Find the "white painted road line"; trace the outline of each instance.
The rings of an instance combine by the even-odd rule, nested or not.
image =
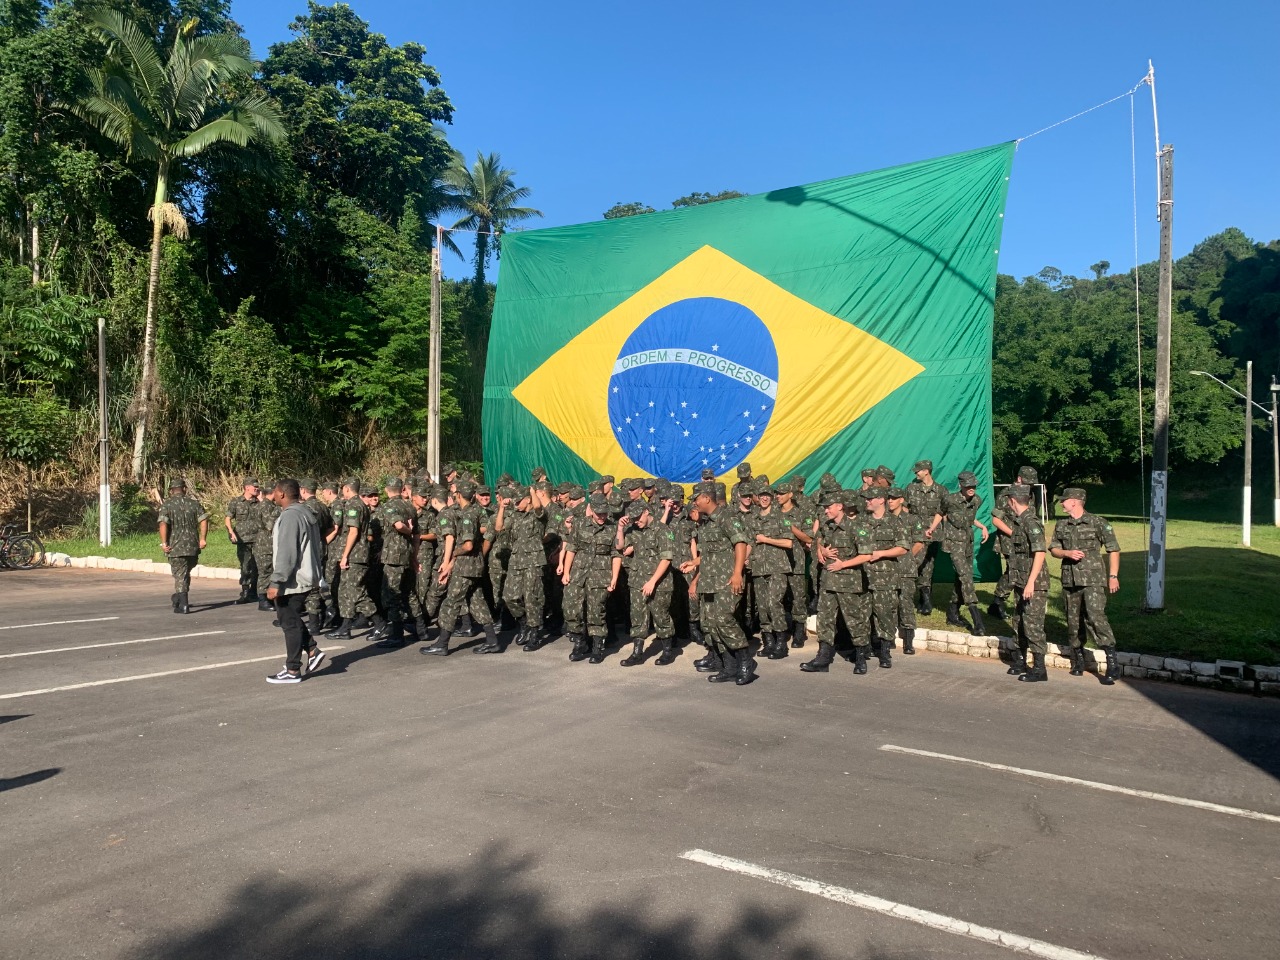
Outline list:
[[[1,659],[86,650],[175,639],[180,639],[225,634],[225,630],[218,630],[131,640],[104,643],[4,654],[0,654]]]
[[[89,623],[118,620],[118,616],[106,617],[33,623],[16,625],[0,626],[0,630],[22,629],[32,627],[85,623]]]
[[[1273,823],[1280,823],[1280,815],[1276,815],[1188,798],[1129,788],[1066,776],[940,753],[885,744],[878,749],[884,751],[912,755],[982,767],[988,769],[1113,793],[1162,802]]]
[[[1017,952],[1051,960],[1103,960],[1096,955],[961,920],[848,889],[701,850],[694,849],[680,854],[681,858],[723,870],[737,873],[821,897],[839,903],[854,906],[949,933],[1004,947]]]
[[[157,678],[269,661],[279,661],[282,655],[278,653],[273,655],[248,659],[203,665],[199,666],[133,676],[101,680],[5,694],[0,694],[0,700],[11,699],[115,684],[133,681]],[[344,649],[340,646],[325,647],[326,652]]]

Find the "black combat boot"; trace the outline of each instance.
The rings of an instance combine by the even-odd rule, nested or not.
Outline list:
[[[331,639],[350,639],[352,636],[352,626],[351,622],[347,620],[343,620],[329,635]]]
[[[370,626],[370,620],[365,614],[358,614],[351,622],[351,628],[356,630],[366,628]]]
[[[1032,652],[1032,665],[1030,669],[1018,677],[1019,681],[1028,682],[1047,682],[1048,678],[1045,663],[1045,657],[1044,653]]]
[[[973,636],[985,636],[986,632],[985,625],[983,621],[982,615],[977,604],[969,604],[968,608],[973,622],[973,626],[971,632]]]
[[[655,661],[655,665],[662,666],[668,665],[674,662],[677,658],[672,637],[658,637],[662,649],[662,653]]]
[[[1099,677],[1099,682],[1105,685],[1114,685],[1120,674],[1120,666],[1118,662],[1116,651],[1114,647],[1105,647],[1106,669],[1106,674]]]
[[[545,642],[540,626],[532,625],[527,627],[526,632],[525,641],[523,648],[525,652],[532,652],[538,650]]]
[[[867,674],[867,664],[866,659],[869,646],[854,646],[854,674]]]
[[[424,655],[447,656],[450,654],[449,644],[451,637],[451,633],[442,628],[439,635],[433,644],[420,648],[420,653]]]
[[[594,636],[591,639],[591,652],[587,662],[594,664],[598,664],[603,662],[605,658],[605,647],[606,637]]]
[[[996,596],[987,609],[987,614],[1002,620],[1008,620],[1008,612],[1004,598]]]
[[[965,627],[969,625],[960,617],[958,600],[953,599],[947,606],[946,617],[946,621],[949,625]]]
[[[322,631],[322,615],[319,613],[310,613],[308,616],[308,629],[312,636],[320,635]]]
[[[240,596],[236,599],[235,604],[240,605],[256,601],[256,594],[254,590],[251,586],[242,585]]]
[[[738,657],[745,655],[745,651],[732,651],[726,650],[721,655],[721,667],[719,671],[708,676],[709,683],[720,683],[736,681],[739,669]]]
[[[171,594],[170,601],[171,599],[171,604],[172,612],[176,614],[179,613],[179,594],[175,592]]]
[[[791,647],[797,649],[804,647],[806,637],[806,627],[803,620],[795,620],[792,625],[792,630]]]
[[[921,588],[921,603],[919,609],[920,614],[927,616],[931,614],[933,609],[932,596],[932,586]]]
[[[333,602],[325,606],[322,630],[326,631],[331,630],[339,624],[341,620],[336,602]]]
[[[1072,665],[1069,672],[1070,676],[1082,676],[1085,671],[1084,654],[1083,648],[1072,646],[1070,649],[1070,656]]]
[[[177,601],[176,612],[183,614],[190,614],[189,596],[187,592],[177,594]]]
[[[571,634],[570,638],[572,646],[569,656],[569,660],[573,662],[578,662],[587,659],[588,651],[588,645],[585,636],[578,634]]]
[[[697,671],[701,673],[715,673],[720,671],[723,667],[722,658],[719,652],[712,646],[707,646],[705,656],[694,662],[694,666]]]
[[[880,648],[877,653],[880,668],[888,669],[892,667],[892,662],[891,647],[888,641],[883,641]]]
[[[258,607],[259,611],[270,612],[275,612],[275,607],[265,595],[258,596]]]
[[[1017,649],[1011,653],[1011,661],[1010,666],[1007,671],[1007,675],[1015,675],[1019,676],[1026,673],[1028,668],[1026,661],[1026,657],[1027,645],[1025,641],[1019,640]]]
[[[382,648],[398,648],[404,646],[406,642],[404,626],[402,622],[398,621],[387,625],[385,635],[380,639],[376,641],[375,646]]]
[[[703,634],[701,630],[699,621],[695,620],[690,620],[689,627],[690,643],[705,646],[705,642]]]
[[[369,641],[378,641],[385,637],[389,631],[389,626],[387,622],[380,614],[375,612],[371,617],[373,628],[365,639]]]
[[[810,673],[829,672],[829,667],[834,657],[834,648],[832,644],[819,642],[817,654],[814,659],[800,665],[800,669],[804,672]]]
[[[755,678],[756,661],[752,657],[749,649],[745,648],[735,652],[737,666],[735,684],[741,686],[750,684]]]
[[[641,664],[644,658],[644,651],[645,641],[642,639],[637,639],[633,641],[633,647],[630,656],[620,661],[620,665],[626,667]]]
[[[501,646],[499,642],[496,624],[491,623],[483,626],[483,632],[486,638],[484,643],[473,649],[473,653],[480,654],[493,654],[501,652]]]
[[[900,630],[902,642],[902,653],[905,655],[915,655],[914,645],[915,633],[915,628],[903,628]]]
[[[474,635],[474,626],[472,618],[468,612],[461,615],[458,632],[462,635],[469,637]]]
[[[416,636],[419,641],[426,641],[429,629],[423,616],[420,616],[414,619],[414,629]]]
[[[785,659],[789,656],[788,647],[788,633],[784,632],[776,632],[773,634],[775,643],[775,655],[774,659]]]

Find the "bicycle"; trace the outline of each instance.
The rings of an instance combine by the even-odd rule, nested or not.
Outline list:
[[[45,555],[45,547],[38,537],[31,533],[17,533],[17,524],[10,524],[5,526],[0,534],[0,567],[27,570],[43,564]]]

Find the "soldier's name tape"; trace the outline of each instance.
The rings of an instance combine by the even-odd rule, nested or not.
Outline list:
[[[804,877],[698,849],[679,854],[682,859],[761,880],[785,887],[923,926],[1007,948],[1013,951],[1050,960],[1103,960],[1098,955],[1080,951],[1013,933],[979,925],[941,914]]]

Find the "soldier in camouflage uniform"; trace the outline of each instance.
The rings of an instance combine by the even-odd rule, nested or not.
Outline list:
[[[325,530],[324,578],[328,588],[328,600],[327,615],[322,627],[326,629],[332,629],[338,626],[340,618],[337,600],[341,573],[340,564],[344,543],[340,536],[345,508],[345,500],[341,495],[339,484],[328,482],[321,486],[318,497],[325,505],[329,513],[330,518]]]
[[[188,496],[185,481],[178,477],[170,482],[167,499],[162,504],[158,518],[159,532],[163,551],[168,558],[174,580],[175,592],[171,596],[173,613],[186,614],[190,613],[189,602],[190,572],[198,564],[200,551],[205,547],[208,529],[208,516],[197,500]]]
[[[329,507],[316,496],[316,481],[311,478],[300,478],[298,481],[301,504],[311,512],[317,523],[317,529],[324,543],[328,543],[328,538],[333,526],[333,519]],[[321,631],[325,606],[321,586],[318,584],[308,592],[304,606],[309,622],[309,632],[317,636]]]
[[[823,566],[818,611],[818,652],[814,659],[801,665],[801,670],[808,673],[827,672],[832,661],[839,619],[843,618],[854,645],[854,673],[867,673],[866,658],[870,645],[872,599],[864,567],[872,558],[876,547],[870,529],[852,511],[848,504],[856,502],[856,491],[849,492],[848,499],[839,491],[829,489],[824,492],[822,500],[824,519],[819,525],[815,554],[816,561]]]
[[[1008,494],[1007,489],[996,495],[992,512],[992,522],[996,530],[995,553],[1004,559],[1002,572],[995,589],[993,601],[988,607],[987,614],[1007,620],[1008,614],[1005,602],[1010,593],[1011,587],[1009,564],[1009,545],[1012,534],[1012,524],[1014,513],[1008,502]],[[1038,484],[1038,474],[1034,467],[1024,466],[1019,468],[1015,483],[1030,485]]]
[[[696,545],[694,540],[697,524],[695,506],[685,507],[683,488],[673,484],[670,501],[672,505],[665,522],[674,536],[672,572],[673,586],[673,607],[677,623],[687,623],[687,634],[691,643],[706,646],[701,626],[701,611],[700,602],[693,582],[694,577],[684,572],[684,566],[696,560]]]
[[[280,513],[280,507],[269,497],[262,497],[254,506],[253,513],[258,522],[257,534],[253,542],[254,559],[257,571],[257,593],[260,610],[275,613],[275,606],[267,599],[266,592],[269,585],[273,567],[273,540],[274,524]]]
[[[955,573],[952,597],[947,608],[947,622],[952,625],[968,627],[958,612],[961,603],[967,605],[973,621],[972,635],[985,635],[985,628],[979,608],[973,578],[974,547],[972,534],[974,526],[981,530],[983,544],[989,538],[989,529],[975,516],[983,500],[976,493],[977,479],[974,473],[966,471],[958,475],[959,492],[944,496],[940,507],[926,531],[926,538],[932,537],[937,528],[942,525],[943,550],[949,554]]]
[[[439,578],[448,586],[440,614],[440,634],[435,643],[419,652],[431,655],[448,655],[451,635],[458,626],[463,613],[469,611],[472,621],[483,628],[486,640],[472,652],[489,654],[501,652],[493,615],[484,594],[485,562],[483,551],[484,536],[487,519],[482,508],[474,500],[477,488],[474,482],[462,478],[455,483],[456,505],[443,511],[437,521],[437,536],[443,539],[443,556]]]
[[[1029,507],[1031,491],[1027,484],[1017,483],[1007,488],[1009,508],[1014,518],[1009,546],[1009,570],[1011,586],[1015,592],[1016,603],[1011,622],[1018,641],[1018,651],[1008,672],[1023,681],[1048,681],[1045,660],[1047,645],[1044,628],[1049,586],[1049,577],[1045,561],[1046,549],[1044,529],[1039,519]],[[1025,655],[1028,647],[1032,652],[1033,666],[1027,670]]]
[[[881,668],[890,668],[892,664],[891,649],[899,626],[898,619],[900,576],[900,559],[908,554],[910,544],[904,522],[887,510],[887,487],[876,485],[862,494],[869,510],[868,515],[857,519],[867,527],[874,547],[872,557],[865,565],[868,584],[872,595],[873,638],[879,642],[876,652]]]
[[[1092,631],[1095,644],[1105,652],[1107,667],[1105,675],[1100,678],[1102,684],[1111,685],[1120,674],[1116,654],[1116,640],[1105,613],[1108,594],[1119,590],[1120,547],[1111,524],[1104,519],[1085,511],[1085,490],[1077,487],[1067,487],[1060,498],[1067,516],[1056,523],[1049,551],[1062,561],[1061,580],[1067,623],[1067,631],[1072,650],[1072,675],[1081,675],[1084,669],[1082,629],[1086,623]],[[1107,552],[1108,570],[1104,577],[1101,550]]]
[[[912,468],[916,478],[907,485],[905,492],[908,509],[926,525],[924,548],[917,556],[917,572],[916,587],[920,595],[918,613],[927,616],[932,612],[932,588],[934,565],[941,548],[941,541],[933,538],[928,526],[941,509],[942,500],[949,492],[946,487],[935,482],[932,475],[933,465],[931,460],[925,459],[916,462]]]
[[[447,487],[437,484],[428,488],[426,502],[418,509],[417,528],[419,535],[419,546],[417,584],[418,597],[423,611],[424,623],[420,626],[418,639],[424,642],[428,639],[425,628],[428,622],[436,621],[438,626],[438,617],[448,588],[440,581],[440,569],[443,559],[443,544],[439,533],[440,527],[439,518],[449,507],[449,491]]]
[[[588,500],[585,515],[573,518],[564,556],[563,574],[565,626],[572,643],[569,659],[575,663],[588,658],[587,645],[589,637],[591,663],[602,663],[607,632],[606,611],[607,598],[618,586],[622,568],[622,557],[616,546],[619,525],[610,523],[610,507],[605,494],[596,492]]]
[[[337,638],[350,638],[357,614],[371,620],[376,628],[380,628],[384,622],[368,592],[368,569],[372,536],[368,508],[360,494],[361,486],[359,479],[351,476],[343,483],[343,515],[337,538],[340,545],[339,563],[340,575],[338,594],[339,611],[343,621],[341,627],[331,635]]]
[[[786,657],[792,629],[791,597],[794,539],[789,521],[774,504],[774,494],[765,477],[753,487],[758,508],[746,525],[750,543],[749,558],[756,594],[764,656],[769,659],[782,659]]]
[[[506,607],[517,622],[518,632],[514,641],[528,653],[538,649],[541,644],[545,601],[544,576],[547,559],[545,541],[547,533],[549,498],[543,490],[517,487],[504,491],[509,495],[500,497],[498,512],[495,518],[495,530],[506,535],[511,547],[503,597]]]
[[[709,681],[719,683],[732,681],[739,686],[753,682],[756,663],[751,655],[747,639],[736,618],[745,584],[745,569],[749,545],[749,539],[740,514],[718,502],[718,491],[714,482],[705,481],[695,486],[695,501],[701,518],[695,532],[698,558],[684,567],[686,573],[696,573],[696,585],[701,603],[701,617],[709,648],[708,657],[695,663],[695,668],[702,672],[718,671],[708,677]]]
[[[644,643],[652,626],[663,654],[656,660],[656,665],[667,665],[675,661],[674,640],[674,624],[671,611],[673,582],[670,572],[675,550],[675,533],[654,517],[654,507],[644,501],[629,505],[619,532],[618,544],[623,555],[631,558],[631,581],[629,591],[632,653],[620,662],[623,667],[643,663]]]
[[[416,512],[411,502],[402,499],[403,485],[399,478],[391,478],[385,486],[386,498],[377,509],[378,524],[381,530],[382,544],[380,559],[382,571],[382,597],[387,623],[383,629],[371,633],[369,639],[376,639],[378,645],[384,647],[401,647],[405,642],[404,618],[406,610],[415,621],[422,621],[422,610],[415,593],[415,572]]]
[[[736,472],[737,480],[730,489],[729,498],[731,502],[738,497],[739,492],[744,489],[754,494],[755,487],[751,464],[745,461],[737,465]]]
[[[902,651],[904,655],[914,655],[914,641],[917,624],[916,619],[915,596],[919,558],[925,547],[924,531],[925,525],[924,521],[910,512],[906,505],[905,492],[899,487],[891,487],[886,493],[888,508],[903,524],[909,546],[909,553],[899,558],[898,563],[899,578],[898,609],[899,634],[902,639]]]
[[[774,489],[777,512],[786,524],[794,544],[792,552],[793,567],[787,578],[788,587],[787,606],[791,620],[790,648],[803,648],[806,637],[806,620],[809,608],[809,580],[807,568],[810,561],[810,551],[813,540],[814,519],[808,498],[796,495],[794,482],[784,482],[776,485]]]
[[[511,549],[510,531],[498,531],[494,523],[498,510],[498,504],[494,502],[493,492],[486,485],[479,485],[477,489],[476,502],[485,512],[485,551],[487,578],[487,595],[495,616],[495,622],[500,629],[505,619],[504,586],[507,575]],[[499,483],[498,496],[502,497],[508,484]]]
[[[241,594],[236,604],[250,603],[257,599],[257,589],[258,573],[254,556],[254,542],[258,535],[259,525],[256,512],[261,493],[257,478],[247,476],[243,481],[243,491],[241,496],[235,498],[228,503],[224,521],[230,542],[235,544],[240,571]]]

